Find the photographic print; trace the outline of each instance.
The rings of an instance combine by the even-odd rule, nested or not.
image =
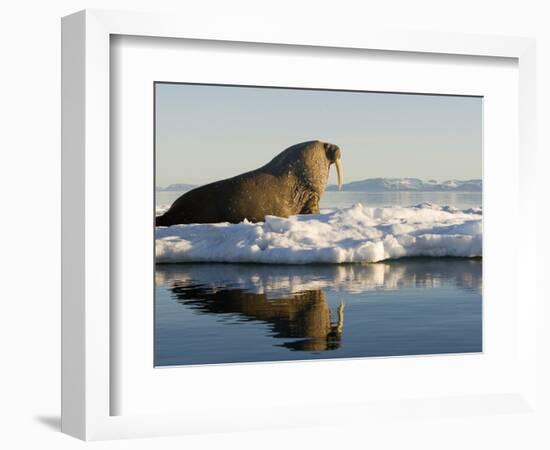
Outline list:
[[[165,366],[482,352],[482,97],[464,96],[157,82],[154,87],[155,120],[155,366]]]

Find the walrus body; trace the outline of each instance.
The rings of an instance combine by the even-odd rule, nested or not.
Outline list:
[[[266,215],[285,217],[298,214],[312,214],[319,213],[319,201],[325,189],[330,167],[334,162],[337,166],[339,186],[342,183],[339,146],[318,141],[310,141],[294,145],[286,149],[264,166],[252,171],[227,179],[219,181],[196,188],[180,196],[165,214],[156,218],[156,226],[169,226],[177,224],[230,222],[237,223],[247,220],[253,222],[264,221]]]

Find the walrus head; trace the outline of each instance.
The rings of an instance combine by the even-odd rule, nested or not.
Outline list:
[[[323,193],[326,187],[331,165],[335,165],[337,173],[338,186],[340,190],[343,183],[343,173],[341,161],[341,150],[337,145],[318,141],[314,141],[303,144],[303,162],[302,173],[305,179],[301,181],[306,182],[320,197]]]
[[[333,163],[336,167],[338,179],[338,185],[340,189],[343,183],[343,173],[341,161],[341,153],[340,149],[337,145],[316,140],[293,145],[282,152],[266,165],[265,169],[269,168],[269,170],[282,175],[286,173],[297,178],[300,185],[314,191],[319,195],[324,192],[328,178],[330,167]]]

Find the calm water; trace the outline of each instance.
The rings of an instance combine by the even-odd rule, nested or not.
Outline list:
[[[172,264],[156,266],[155,325],[155,366],[266,361],[477,352],[482,351],[482,261],[477,259],[425,258],[408,259],[361,265],[318,265]],[[322,208],[347,207],[359,202],[369,206],[412,205],[424,202],[453,206],[462,209],[481,206],[481,193],[404,192],[364,193],[342,192],[326,192],[321,203]],[[157,192],[157,205],[171,204],[182,192]]]
[[[329,192],[324,193],[320,204],[321,208],[349,207],[356,203],[361,203],[367,206],[389,206],[394,205],[409,206],[418,204],[424,202],[434,203],[440,205],[451,205],[459,209],[464,209],[481,206],[481,192],[367,192]],[[156,193],[156,199],[157,205],[169,205],[180,196],[184,192],[165,192],[161,191]]]
[[[475,352],[482,351],[482,303],[481,298],[482,260],[425,258],[364,265],[306,265],[302,266],[219,264],[182,264],[157,266],[156,283],[155,366],[174,365],[353,357]]]

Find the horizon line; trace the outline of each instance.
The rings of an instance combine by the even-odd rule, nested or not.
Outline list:
[[[439,184],[451,181],[467,182],[470,181],[478,181],[483,182],[483,178],[454,178],[442,179],[438,180],[434,178],[403,177],[370,177],[357,180],[353,180],[342,184],[344,185],[348,185],[353,183],[362,182],[370,180],[418,180],[422,182],[434,182]],[[198,183],[180,182],[170,183],[163,186],[155,185],[155,189],[157,188],[161,188],[163,189],[175,185],[179,185],[200,186],[218,181],[218,180],[206,181],[208,182]],[[327,184],[326,186],[334,186],[338,185],[333,183],[331,184]]]

